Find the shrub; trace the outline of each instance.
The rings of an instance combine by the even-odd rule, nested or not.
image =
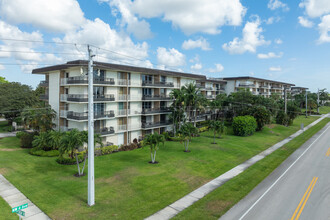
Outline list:
[[[37,156],[46,157],[52,157],[59,156],[59,151],[57,150],[46,151],[37,149],[38,148],[32,148],[29,152],[29,154]]]
[[[207,131],[209,128],[208,126],[203,126],[205,127],[201,127],[198,129],[200,133]]]
[[[110,146],[105,146],[101,148],[100,147],[101,153],[101,155],[105,155],[110,154],[113,152],[117,152],[118,150],[118,146],[116,145],[112,145]]]
[[[265,124],[269,123],[271,119],[271,114],[269,110],[262,106],[258,106],[251,109],[251,115],[256,119],[257,125],[257,131],[261,131]]]
[[[27,132],[20,131],[16,133],[16,137],[20,139],[22,135],[25,135],[23,134]]]
[[[138,145],[133,143],[132,143],[128,145],[123,145],[117,150],[122,151],[128,151],[133,150],[138,148]]]
[[[257,123],[255,118],[251,116],[238,116],[233,118],[233,131],[235,135],[240,136],[247,136],[251,135],[256,131],[257,127]]]
[[[174,137],[170,137],[170,140],[173,141],[178,142],[182,141],[182,137],[180,136],[176,136]]]
[[[290,119],[289,117],[285,112],[281,111],[279,112],[278,113],[276,119],[276,123],[281,125],[288,126],[290,123]]]
[[[32,143],[35,135],[36,137],[37,133],[33,132],[34,133],[23,132],[24,133],[20,134],[20,144],[22,148],[31,148],[33,147]]]
[[[171,136],[170,136],[169,132],[163,132],[162,135],[164,135],[165,140],[170,140]]]
[[[72,165],[76,164],[76,158],[60,157],[59,156],[56,160],[57,163],[64,165]],[[82,155],[78,155],[78,160],[80,164],[84,159],[84,156]]]

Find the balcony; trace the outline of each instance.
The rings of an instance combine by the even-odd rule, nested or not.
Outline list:
[[[80,76],[76,77],[72,77],[66,78],[61,79],[61,82],[62,86],[64,84],[88,84],[88,77],[84,76]],[[104,78],[94,77],[93,80],[93,84],[102,84],[111,85],[115,85],[115,83],[114,78]]]
[[[99,134],[102,136],[107,135],[114,134],[115,132],[113,127],[105,127],[103,128],[94,128],[94,133]]]
[[[259,86],[259,88],[269,89],[269,86],[267,85],[263,85]]]
[[[88,95],[86,94],[61,94],[61,101],[78,102],[88,102]],[[93,97],[95,102],[102,102],[115,101],[115,99],[114,95],[110,94],[108,95],[94,95]]]
[[[173,124],[171,122],[167,120],[167,121],[151,122],[143,122],[141,127],[145,129],[149,128],[160,127],[169,125]]]
[[[39,96],[40,100],[47,101],[49,99],[49,95],[47,94],[43,94]]]
[[[149,114],[162,113],[169,112],[171,111],[169,107],[163,107],[161,108],[148,108],[142,109],[142,114]]]
[[[41,81],[39,84],[40,87],[48,87],[49,85],[49,81]]]
[[[143,95],[142,98],[142,100],[171,100],[171,97],[164,95]]]
[[[147,86],[162,87],[174,87],[174,84],[171,82],[155,82],[147,81],[143,81],[142,84],[142,86]]]
[[[196,87],[201,89],[205,89],[205,85],[203,85],[198,83],[197,82]]]
[[[275,89],[281,89],[279,90],[284,89],[282,87],[278,86],[273,86],[270,88]]]
[[[206,95],[206,98],[209,99],[215,99],[216,97],[216,95]]]
[[[241,83],[240,82],[239,87],[255,87],[255,85],[250,83]]]
[[[214,90],[214,88],[210,86],[204,88],[207,90]]]
[[[66,116],[68,119],[79,120],[88,120],[88,112],[79,112],[67,111]],[[107,118],[111,118],[115,117],[114,111],[105,111],[103,112],[94,112],[94,119]]]

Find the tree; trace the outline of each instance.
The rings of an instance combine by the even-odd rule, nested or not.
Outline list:
[[[164,147],[165,139],[164,135],[160,134],[159,134],[156,132],[152,134],[149,134],[144,138],[143,143],[144,146],[149,146],[151,155],[151,162],[149,162],[153,164],[158,163],[155,159],[156,157],[156,153],[159,148],[160,143],[164,143],[163,144]]]
[[[271,115],[269,110],[268,110],[263,106],[258,106],[251,108],[251,110],[250,115],[254,117],[256,119],[257,125],[257,131],[261,131],[263,128],[265,124],[270,123],[270,117]]]
[[[56,112],[48,106],[49,107],[43,108],[28,108],[24,109],[21,115],[23,123],[36,131],[45,132],[53,129],[54,125],[53,121],[56,117]]]
[[[183,142],[185,147],[185,151],[183,152],[191,152],[188,149],[191,138],[192,140],[193,135],[198,133],[198,129],[191,123],[186,123],[182,125],[180,130],[179,133],[182,138],[182,142]]]
[[[171,109],[172,113],[170,117],[173,121],[174,127],[174,135],[175,135],[177,130],[180,129],[181,122],[184,120],[184,94],[183,90],[179,89],[175,89],[171,91],[170,96],[173,100],[173,102],[171,106]]]
[[[21,111],[25,108],[29,106],[33,106],[40,101],[38,99],[35,95],[34,92],[30,86],[19,84],[21,83],[14,82],[10,82],[12,83],[0,83],[0,113],[2,113],[11,125],[12,121],[19,116]]]
[[[221,121],[216,121],[214,120],[209,122],[209,127],[212,131],[213,129],[214,135],[214,139],[213,144],[216,144],[215,140],[216,134],[219,134],[219,138],[221,135],[222,134],[226,132],[226,128],[223,122]]]
[[[49,134],[49,145],[53,150],[57,150],[60,149],[62,143],[61,141],[64,134],[63,132],[59,131],[50,131]]]
[[[0,75],[0,84],[4,83],[8,83],[10,82],[6,80],[5,77],[1,77]]]
[[[45,132],[42,132],[38,135],[34,136],[32,143],[32,145],[35,149],[36,148],[40,150],[43,150],[48,151],[52,149],[49,144],[50,138],[50,137],[49,133]]]
[[[200,90],[196,86],[194,83],[190,83],[182,87],[183,92],[184,90],[184,94],[185,106],[189,121],[192,121],[192,117],[194,114],[194,112],[196,116],[196,111],[198,104],[198,103],[201,98]],[[196,117],[194,118],[196,119]],[[195,121],[196,124],[196,120]]]

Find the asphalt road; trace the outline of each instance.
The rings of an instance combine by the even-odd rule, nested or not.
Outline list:
[[[289,219],[330,220],[330,123],[326,126],[297,150],[252,191],[243,199],[233,207],[224,215],[219,219],[224,220],[242,219],[247,220],[272,220]]]

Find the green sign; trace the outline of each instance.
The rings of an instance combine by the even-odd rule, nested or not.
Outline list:
[[[22,209],[24,209],[28,207],[28,203],[12,208],[12,213],[16,212]]]
[[[25,212],[21,210],[18,210],[16,213],[22,216],[25,216]]]

